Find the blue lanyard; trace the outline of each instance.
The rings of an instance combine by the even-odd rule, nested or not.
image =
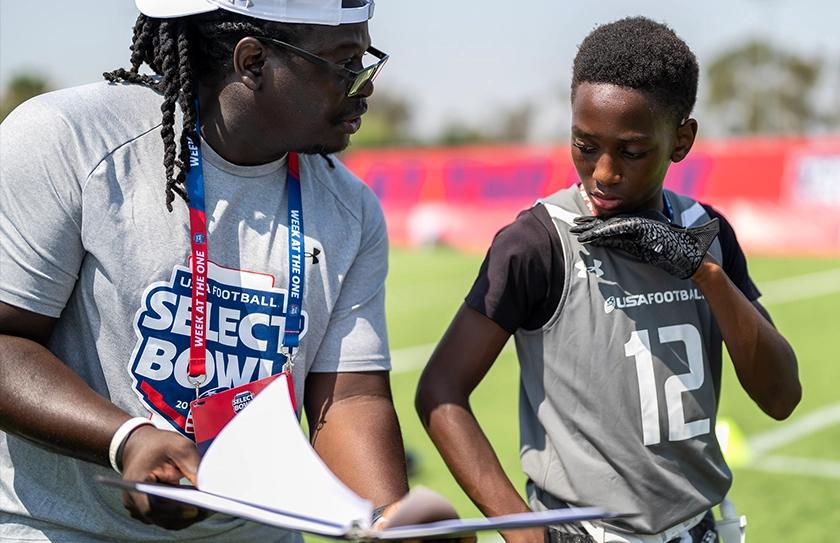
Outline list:
[[[289,153],[287,164],[288,216],[289,273],[289,283],[283,346],[288,350],[287,357],[291,365],[295,351],[298,347],[303,324],[302,315],[302,305],[305,279],[304,228],[299,166],[299,158],[297,153]]]
[[[187,137],[190,167],[186,175],[187,192],[189,201],[192,285],[192,300],[190,326],[190,355],[188,379],[198,390],[206,378],[206,332],[209,319],[206,296],[209,261],[208,254],[205,203],[205,184],[202,155],[200,144]],[[302,308],[305,280],[305,241],[298,153],[289,153],[287,161],[289,276],[287,295],[285,327],[282,342],[282,350],[287,359],[283,371],[291,371],[300,342],[300,336],[303,327]],[[199,105],[197,99],[195,103],[196,117],[195,133],[200,134]]]

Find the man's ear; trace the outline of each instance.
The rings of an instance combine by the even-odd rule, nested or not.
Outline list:
[[[698,128],[698,123],[694,118],[688,118],[677,128],[675,145],[671,155],[671,161],[675,163],[683,160],[688,154],[692,147],[695,140]]]
[[[233,68],[240,81],[253,91],[257,90],[261,87],[263,79],[263,69],[265,64],[267,53],[267,46],[254,37],[245,37],[238,42],[233,53]]]

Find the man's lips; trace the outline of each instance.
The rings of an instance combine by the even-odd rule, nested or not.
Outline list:
[[[347,115],[340,117],[338,123],[343,132],[348,134],[352,134],[358,131],[361,125],[361,116],[365,114],[367,110],[367,104],[363,102],[359,108]]]
[[[356,117],[350,119],[344,120],[340,122],[340,126],[343,132],[349,134],[353,134],[358,131],[360,127],[362,122],[360,117]]]

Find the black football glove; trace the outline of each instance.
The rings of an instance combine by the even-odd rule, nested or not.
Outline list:
[[[604,220],[589,216],[575,218],[575,224],[569,231],[578,236],[578,241],[585,244],[622,249],[640,260],[658,267],[673,275],[682,279],[690,278],[698,268],[708,249],[719,231],[719,222],[717,218],[697,227],[685,228],[669,224],[663,215],[657,211],[647,211],[640,215],[629,216],[621,215]]]

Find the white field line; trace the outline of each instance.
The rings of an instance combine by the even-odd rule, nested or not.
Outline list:
[[[826,478],[840,479],[840,462],[821,459],[784,456],[778,455],[771,455],[757,460],[745,467],[754,470],[788,474],[811,476]]]
[[[840,403],[836,403],[821,408],[796,418],[788,422],[782,423],[779,427],[760,433],[748,439],[748,444],[752,453],[759,457],[790,443],[801,439],[809,435],[836,424],[840,423]]]
[[[758,288],[762,291],[762,296],[759,301],[764,305],[772,305],[798,301],[823,295],[836,293],[840,291],[840,267],[791,277],[768,282]]]

